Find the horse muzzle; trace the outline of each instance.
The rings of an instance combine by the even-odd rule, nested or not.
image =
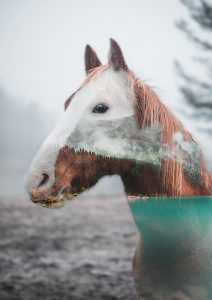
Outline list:
[[[69,186],[65,185],[58,189],[52,188],[46,191],[39,191],[39,190],[35,188],[33,189],[29,192],[30,200],[36,204],[43,207],[50,208],[58,208],[64,206],[66,202],[67,202],[74,199],[77,195],[78,194],[75,194],[71,193],[70,188]]]

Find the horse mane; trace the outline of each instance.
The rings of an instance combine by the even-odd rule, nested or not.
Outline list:
[[[163,179],[164,191],[172,196],[177,195],[183,195],[208,194],[211,192],[212,184],[212,178],[206,166],[206,163],[204,157],[200,148],[192,136],[185,128],[179,120],[160,100],[156,94],[148,85],[144,84],[138,79],[135,76],[133,72],[129,70],[128,72],[132,86],[134,91],[135,99],[134,103],[137,122],[140,128],[145,128],[146,126],[150,126],[156,123],[161,124],[162,132],[161,144],[169,145],[170,150],[177,146],[178,153],[177,157],[180,159],[165,158],[162,163],[163,167]],[[199,164],[199,169],[197,170],[192,160],[190,161],[191,165],[191,171],[198,172],[198,182],[193,182],[185,172],[183,162],[183,150],[180,145],[177,145],[173,138],[174,134],[178,132],[182,134],[184,141],[195,143],[200,155]],[[191,159],[189,156],[187,160]]]
[[[168,145],[170,150],[171,150],[177,147],[177,155],[178,159],[174,159],[168,156],[161,161],[162,166],[161,171],[163,189],[164,193],[172,196],[189,195],[189,196],[196,195],[209,195],[212,191],[212,176],[207,169],[205,159],[199,146],[190,133],[185,128],[179,120],[160,100],[156,94],[148,85],[143,83],[140,79],[138,79],[130,69],[127,69],[129,81],[129,84],[134,93],[134,97],[133,101],[134,105],[135,117],[139,128],[143,130],[146,126],[151,128],[153,124],[160,124],[162,132],[161,145]],[[178,132],[181,133],[185,142],[191,142],[195,144],[199,153],[199,165],[197,170],[191,157],[189,158],[191,166],[191,172],[198,172],[198,180],[195,181],[186,174],[182,157],[183,157],[183,150],[177,142],[173,140],[173,135]],[[81,88],[86,84],[106,71],[110,67],[107,65],[103,65],[91,70],[88,75]]]

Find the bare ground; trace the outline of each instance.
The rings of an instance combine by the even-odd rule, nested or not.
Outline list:
[[[132,258],[134,254],[136,234],[136,229],[128,207],[123,198],[111,199],[81,199],[67,205],[63,208],[54,210],[37,207],[28,201],[18,198],[0,198],[0,300],[64,300],[68,299],[79,300],[107,300],[114,300],[118,299],[127,300],[136,299],[134,283],[132,276]]]

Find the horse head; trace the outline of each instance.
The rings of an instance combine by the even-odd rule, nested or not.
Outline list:
[[[183,195],[208,194],[210,177],[206,167],[199,147],[190,134],[181,123],[164,105],[147,85],[140,81],[128,67],[118,43],[110,39],[109,61],[107,65],[102,65],[94,50],[88,45],[85,51],[85,66],[87,77],[80,87],[65,103],[65,111],[56,126],[43,143],[31,165],[27,180],[27,189],[32,201],[48,207],[62,206],[64,200],[70,200],[79,194],[95,185],[99,179],[105,176],[118,174],[122,179],[127,196],[164,195]]]

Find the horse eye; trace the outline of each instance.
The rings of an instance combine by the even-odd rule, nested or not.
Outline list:
[[[92,111],[94,113],[104,113],[110,108],[105,104],[99,104],[95,106]]]

